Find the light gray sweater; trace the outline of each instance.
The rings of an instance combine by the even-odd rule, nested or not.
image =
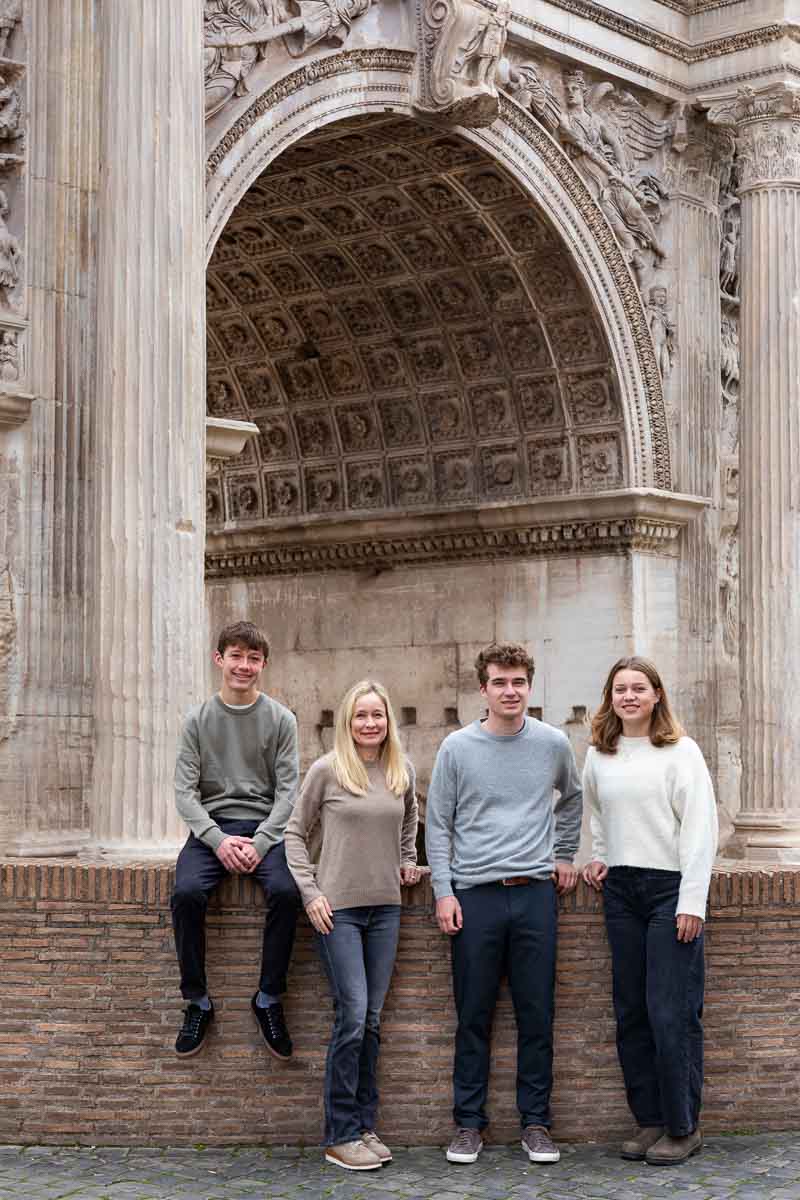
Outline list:
[[[254,704],[241,708],[224,704],[217,694],[188,712],[181,735],[175,770],[175,789],[177,810],[195,836],[215,851],[225,837],[215,818],[261,821],[252,839],[261,857],[282,838],[293,805],[299,778],[296,718],[287,708],[262,692]]]
[[[513,736],[493,735],[478,720],[448,736],[439,748],[428,794],[426,818],[426,847],[436,899],[452,895],[454,885],[460,889],[521,875],[545,879],[552,873],[555,859],[572,862],[579,843],[583,794],[570,741],[560,730],[528,717],[522,729]],[[554,805],[553,790],[560,792]]]

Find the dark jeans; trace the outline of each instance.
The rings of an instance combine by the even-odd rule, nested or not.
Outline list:
[[[173,927],[181,977],[180,986],[183,999],[192,1000],[202,998],[207,992],[205,961],[206,950],[205,921],[208,902],[211,894],[228,873],[212,849],[190,834],[177,859],[175,885],[171,901]],[[286,991],[286,977],[294,941],[297,916],[301,904],[299,892],[287,866],[284,842],[272,846],[252,874],[264,890],[267,907],[263,936],[259,989],[277,997]],[[251,837],[258,826],[258,821],[220,819],[218,823],[224,834]]]
[[[682,943],[676,937],[676,912],[681,877],[679,872],[626,867],[612,867],[604,884],[604,909],[613,965],[613,995],[617,1026],[617,1046],[630,1108],[639,1126],[664,1126],[672,1137],[686,1136],[696,1128],[700,1109],[703,1077],[703,1033],[701,1024],[704,990],[704,954],[703,933],[694,942]]]
[[[334,1145],[358,1139],[362,1131],[375,1129],[378,1096],[376,1076],[380,1039],[380,1016],[395,961],[400,921],[400,905],[356,906],[334,910],[334,928],[328,935],[316,934],[317,947],[332,990],[334,1009],[334,1025],[327,1053],[324,1100],[325,1106],[325,1144]]]
[[[458,1019],[454,1061],[454,1117],[456,1125],[481,1130],[487,1125],[486,1106],[490,1057],[490,1037],[499,984],[504,974],[508,977],[517,1025],[517,1103],[523,1128],[531,1123],[549,1128],[553,1048],[552,1034],[557,920],[556,892],[551,880],[510,887],[495,883],[455,891],[463,912],[463,928],[451,941],[454,996]]]

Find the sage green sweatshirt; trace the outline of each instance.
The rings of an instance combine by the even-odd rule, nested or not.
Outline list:
[[[260,821],[252,840],[260,856],[281,840],[294,803],[299,776],[296,718],[287,708],[262,692],[253,704],[243,707],[226,705],[217,694],[188,712],[181,735],[175,770],[176,808],[194,835],[215,851],[225,837],[215,818]]]

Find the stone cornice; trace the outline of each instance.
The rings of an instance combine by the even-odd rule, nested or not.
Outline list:
[[[34,396],[28,393],[3,389],[0,393],[0,429],[14,429],[25,423],[29,416]]]
[[[570,496],[542,499],[526,504],[489,506],[456,511],[393,515],[385,518],[310,522],[300,530],[287,524],[208,533],[206,548],[206,579],[361,569],[384,570],[403,565],[590,553],[615,554],[634,551],[667,556],[677,556],[679,532],[708,503],[701,498],[645,489],[628,489],[588,496]]]
[[[551,6],[662,53],[686,65],[691,65],[729,54],[756,49],[786,37],[800,42],[800,25],[791,22],[775,23],[695,44],[670,36],[628,17],[611,11],[592,0],[549,0]],[[516,11],[512,18],[513,25],[527,27],[539,34],[545,34],[561,41],[568,42],[596,52],[597,47],[565,37],[561,32]],[[638,65],[631,62],[624,64],[638,71]]]

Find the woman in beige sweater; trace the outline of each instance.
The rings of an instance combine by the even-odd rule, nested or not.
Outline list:
[[[399,932],[401,884],[415,884],[421,874],[416,865],[417,808],[413,769],[401,750],[394,714],[387,693],[380,684],[366,679],[352,686],[340,704],[336,718],[333,751],[314,762],[307,773],[285,835],[287,861],[316,934],[317,945],[334,997],[334,1024],[326,1062],[325,1089],[326,1161],[351,1170],[372,1170],[391,1160],[391,1153],[375,1133],[380,1014],[393,970]],[[322,843],[317,863],[311,863],[309,843],[318,828]]]

